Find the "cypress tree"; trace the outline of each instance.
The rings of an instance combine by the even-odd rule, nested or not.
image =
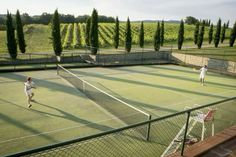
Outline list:
[[[20,51],[22,52],[20,53],[25,53],[26,49],[25,38],[24,40],[23,26],[22,24],[19,10],[17,10],[16,17],[16,23],[17,37]]]
[[[113,36],[114,43],[114,47],[117,49],[119,45],[119,20],[117,16],[116,19],[114,33],[114,38]]]
[[[6,29],[7,37],[7,43],[8,51],[12,59],[16,59],[17,57],[17,45],[15,37],[14,29],[12,21],[12,17],[10,13],[7,11]]]
[[[233,47],[236,37],[236,20],[234,24],[234,25],[231,31],[230,38],[230,44],[229,42],[230,47]]]
[[[221,42],[222,44],[225,38],[226,24],[224,23],[221,34]]]
[[[226,28],[229,28],[229,19],[226,25]]]
[[[205,24],[204,21],[201,27],[200,33],[199,33],[197,45],[200,50],[203,42],[204,36],[204,34]]]
[[[86,32],[85,37],[85,42],[87,47],[91,46],[90,45],[90,41],[89,37],[90,35],[89,36],[91,23],[91,19],[89,16],[86,22],[86,27],[85,34]]]
[[[154,37],[154,49],[155,51],[159,51],[161,42],[160,35],[160,30],[161,32],[160,27],[160,23],[158,22]]]
[[[211,24],[208,34],[208,40],[209,44],[211,44],[213,37],[213,24]]]
[[[221,26],[221,19],[219,19],[217,23],[215,35],[214,41],[215,47],[219,47],[218,46],[220,40]]]
[[[58,10],[56,9],[53,16],[52,20],[51,31],[52,40],[53,48],[55,55],[60,56],[62,51],[61,37],[60,32],[60,21],[59,17]]]
[[[183,20],[181,20],[178,34],[178,50],[181,50],[184,39],[184,24]]]
[[[93,54],[97,54],[98,49],[99,45],[98,40],[98,14],[96,9],[93,9],[92,15],[91,18],[90,36],[90,40],[91,52]]]
[[[199,28],[199,24],[200,26],[199,22],[197,22],[195,27],[194,36],[194,44],[196,45],[198,42]]]
[[[161,34],[160,36],[161,40],[160,38],[161,42],[161,46],[163,46],[164,42],[164,20],[162,20],[161,27],[161,33],[160,31]]]
[[[144,29],[143,22],[141,22],[140,30],[139,35],[139,44],[142,49],[144,45]]]
[[[127,52],[130,52],[131,50],[132,44],[132,40],[131,27],[129,17],[128,17],[126,25],[125,38],[125,48]]]

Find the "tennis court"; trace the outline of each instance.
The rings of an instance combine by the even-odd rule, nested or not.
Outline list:
[[[20,72],[10,73],[0,73],[0,80],[1,87],[0,92],[0,123],[1,127],[0,132],[0,156],[34,148],[67,140],[90,135],[95,134],[123,126],[125,124],[112,115],[87,98],[84,94],[80,92],[56,74],[56,70],[51,71]],[[37,86],[33,103],[31,109],[27,109],[27,102],[23,84],[27,76],[32,76]]]
[[[122,100],[152,115],[153,118],[177,112],[183,110],[185,106],[191,106],[195,104],[202,105],[213,102],[226,99],[236,95],[236,78],[231,77],[210,72],[209,71],[206,77],[206,86],[201,86],[199,82],[199,73],[198,69],[195,69],[173,65],[147,65],[143,66],[132,66],[126,67],[104,68],[70,69],[72,72],[86,80],[92,84]]]
[[[84,94],[76,89],[64,79],[57,75],[55,70],[47,71],[4,73],[0,74],[0,79],[1,87],[0,91],[1,95],[0,104],[1,129],[0,134],[0,155],[6,154],[33,148],[75,138],[81,136],[85,136],[105,131],[124,126],[124,122],[91,100]],[[152,115],[153,118],[177,112],[184,109],[185,106],[191,106],[195,104],[201,105],[235,96],[236,94],[236,78],[209,72],[206,79],[206,86],[201,86],[198,80],[199,75],[198,71],[191,68],[183,67],[172,65],[147,65],[145,66],[135,66],[107,68],[96,68],[68,69],[72,72],[84,80],[113,96],[139,109]],[[23,90],[23,82],[27,76],[32,76],[38,88],[35,92],[35,101],[32,108],[28,110],[26,99]]]

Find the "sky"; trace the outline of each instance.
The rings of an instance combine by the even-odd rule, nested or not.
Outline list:
[[[179,20],[183,19],[187,16],[191,16],[195,17],[199,19],[211,19],[215,23],[220,17],[224,23],[230,20],[231,26],[236,20],[236,0],[0,0],[0,14],[5,14],[8,9],[11,13],[15,13],[18,8],[21,13],[27,13],[31,15],[39,15],[44,12],[53,13],[56,8],[58,8],[59,13],[68,14],[72,14],[76,16],[81,15],[88,14],[90,15],[94,7],[97,9],[99,15],[113,16],[114,17],[118,16],[120,20],[126,20],[129,15],[131,21],[144,20]]]

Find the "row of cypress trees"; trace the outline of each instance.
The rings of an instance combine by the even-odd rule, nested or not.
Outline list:
[[[8,11],[7,14],[7,19],[6,23],[7,31],[7,42],[8,50],[12,58],[16,60],[17,54],[17,43],[19,44],[19,48],[22,53],[25,53],[26,49],[26,46],[24,38],[23,28],[20,16],[19,10],[17,10],[16,18],[17,40],[15,38],[15,31],[11,15]],[[86,44],[90,49],[92,54],[96,54],[98,50],[98,14],[96,9],[94,9],[91,17],[87,20],[86,25]],[[58,10],[55,10],[52,20],[51,27],[52,31],[51,32],[53,48],[56,55],[60,57],[62,50],[61,38],[60,33],[60,22]],[[159,52],[160,46],[163,46],[164,40],[164,21],[157,23],[157,27],[154,36],[154,50]],[[200,23],[197,23],[194,33],[194,43],[200,48],[201,48],[204,36],[205,25],[204,20],[201,24],[201,30],[200,27]],[[223,42],[225,37],[225,32],[228,25],[224,24],[221,32],[221,20],[219,19],[217,23],[215,35],[214,40],[215,47],[218,47],[219,41]],[[125,48],[127,52],[131,52],[132,42],[132,38],[131,27],[129,17],[126,24],[125,39]],[[184,22],[185,21],[181,20],[179,29],[178,38],[178,49],[181,49],[184,39]],[[119,21],[117,16],[116,21],[113,38],[114,42],[114,47],[117,49],[119,45]],[[144,46],[144,26],[143,22],[141,22],[139,34],[139,45],[142,49]],[[236,35],[236,21],[231,32],[230,39],[230,46],[233,46],[235,41]],[[213,25],[211,24],[209,32],[209,43],[211,43],[213,34]]]
[[[157,52],[160,48],[160,46],[163,46],[164,40],[164,21],[162,21],[161,26],[161,28],[159,23],[157,24],[157,28],[154,39],[154,48]],[[125,48],[127,52],[130,52],[132,47],[132,39],[131,26],[129,18],[127,20],[125,32]],[[117,49],[119,46],[119,35],[120,37],[119,28],[119,21],[118,17],[116,17],[113,38],[114,47]],[[91,36],[90,37],[91,23],[91,18],[88,18],[86,23],[85,34],[86,32],[85,38],[86,46],[89,48],[91,48],[90,42]],[[144,25],[142,21],[141,23],[139,33],[139,45],[142,49],[144,46]]]
[[[85,41],[87,46],[91,51],[92,54],[96,54],[98,50],[98,14],[96,9],[93,9],[92,15],[91,17],[87,19],[86,26],[86,37]],[[52,31],[51,32],[53,48],[56,55],[59,56],[61,55],[62,49],[61,39],[60,32],[60,21],[59,17],[58,10],[56,10],[53,15],[51,27]]]
[[[163,19],[160,27],[160,22],[157,23],[157,27],[154,36],[154,49],[155,51],[159,51],[161,45],[162,47],[164,43],[164,22]],[[128,17],[126,25],[125,38],[125,48],[127,52],[130,52],[131,50],[132,44],[132,40],[131,27],[129,18]],[[114,47],[117,49],[119,45],[119,21],[117,16],[116,18],[116,22],[114,30],[114,34],[113,39],[114,43]],[[144,26],[143,22],[141,22],[139,32],[139,45],[142,49],[144,46],[144,40],[145,36],[144,31]]]
[[[7,13],[6,27],[7,39],[7,45],[8,51],[12,59],[16,59],[17,57],[17,43],[19,46],[19,50],[20,48],[21,53],[25,53],[26,51],[26,46],[24,36],[23,30],[23,26],[22,24],[19,10],[17,10],[16,17],[16,28],[17,38],[16,40],[15,34],[15,30],[12,17],[8,10]]]
[[[214,37],[214,44],[216,48],[217,48],[220,42],[223,43],[225,39],[225,33],[227,28],[229,24],[229,21],[226,25],[226,23],[224,23],[221,29],[221,19],[219,19],[216,26],[216,31]],[[206,27],[204,20],[201,24],[201,30],[200,28],[200,24],[198,21],[196,24],[194,34],[194,44],[197,45],[199,49],[201,48],[204,37],[204,33],[205,25]],[[211,24],[209,29],[208,36],[208,42],[210,45],[213,39],[213,24]],[[234,32],[236,28],[233,27],[231,34],[232,38],[230,38],[230,46],[232,47],[234,42],[235,38]]]

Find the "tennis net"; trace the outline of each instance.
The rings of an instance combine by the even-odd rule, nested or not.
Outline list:
[[[137,123],[146,121],[151,119],[151,115],[150,115],[131,105],[98,88],[97,87],[82,79],[80,77],[66,69],[60,65],[58,65],[57,70],[57,74],[66,80],[76,88],[83,93],[89,98],[113,115],[128,125],[136,124]],[[148,134],[149,126],[144,126],[146,127],[140,128],[139,132],[141,133],[144,138],[148,139]]]

